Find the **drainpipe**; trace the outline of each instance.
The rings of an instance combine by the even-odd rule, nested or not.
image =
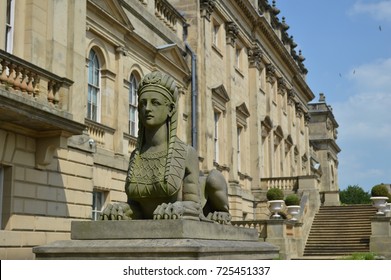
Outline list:
[[[195,53],[194,52],[186,42],[186,48],[190,51],[191,55],[191,106],[192,114],[191,112],[192,130],[192,146],[197,150],[198,145],[197,141],[198,137],[198,128],[197,130],[198,116],[197,112],[198,108],[198,99],[197,78],[197,67],[196,69],[197,62],[197,58]]]
[[[197,76],[197,57],[195,53],[187,42],[187,30],[188,24],[185,23],[184,28],[184,40],[187,52],[190,52],[191,56],[191,116],[192,128],[191,126],[192,132],[192,147],[196,149],[197,151],[198,145],[198,124],[197,126],[198,120],[198,116],[197,112],[198,108],[198,99]]]

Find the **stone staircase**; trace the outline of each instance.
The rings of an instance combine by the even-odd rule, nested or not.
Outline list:
[[[355,253],[360,252],[369,252],[369,243],[371,232],[371,225],[370,218],[375,215],[376,209],[371,205],[352,205],[348,206],[321,206],[319,211],[315,216],[305,248],[304,253],[304,258],[335,259]]]

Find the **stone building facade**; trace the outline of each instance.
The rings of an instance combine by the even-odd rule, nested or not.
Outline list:
[[[16,259],[33,258],[31,247],[70,237],[70,224],[72,220],[96,219],[102,207],[109,202],[125,201],[124,182],[130,153],[135,145],[137,133],[137,99],[135,94],[138,83],[144,75],[154,70],[165,71],[175,78],[180,89],[178,134],[182,140],[194,146],[199,151],[200,169],[205,173],[214,168],[220,170],[228,181],[231,212],[235,221],[265,219],[269,217],[265,193],[270,187],[280,187],[287,193],[302,192],[303,187],[315,190],[324,204],[338,204],[338,146],[336,142],[337,122],[322,95],[319,103],[311,103],[315,96],[304,80],[307,74],[302,53],[295,50],[295,42],[287,32],[289,26],[278,18],[279,11],[274,3],[263,0],[68,0],[59,1],[8,0],[0,2],[0,152],[1,232],[0,259]]]

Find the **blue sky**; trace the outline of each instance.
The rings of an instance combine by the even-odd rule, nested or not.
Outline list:
[[[298,46],[296,50],[301,50],[306,59],[304,63],[309,72],[307,76],[307,82],[316,96],[316,101],[320,92],[325,93],[327,103],[333,107],[334,114],[339,124],[337,144],[341,147],[342,151],[339,155],[339,181],[340,189],[344,189],[349,185],[359,185],[368,191],[374,185],[380,183],[391,183],[391,23],[391,0],[277,0],[276,5],[281,11],[279,18],[286,17],[286,22],[290,27],[288,33],[293,36]]]

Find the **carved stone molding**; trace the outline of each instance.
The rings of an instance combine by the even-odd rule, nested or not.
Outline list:
[[[245,102],[242,103],[242,104],[236,107],[236,111],[237,121],[241,126],[246,128],[247,126],[247,124],[246,119],[250,117],[250,113],[247,107]]]
[[[205,18],[209,21],[210,21],[210,17],[214,10],[216,4],[216,0],[200,0],[200,3],[201,17]]]
[[[296,93],[293,89],[289,89],[288,92],[288,105],[292,106],[295,105],[295,99]]]
[[[276,80],[276,67],[274,65],[270,64],[269,63],[266,67],[266,81],[271,84],[275,82]]]
[[[254,67],[258,68],[260,71],[262,59],[264,55],[264,54],[260,47],[256,46],[257,47],[250,48],[248,49],[249,67],[253,68]]]
[[[283,96],[285,95],[287,88],[287,83],[285,79],[281,77],[279,78],[278,79],[278,94],[282,95]]]
[[[227,22],[226,25],[226,38],[227,44],[229,44],[234,47],[235,45],[236,40],[239,32],[239,29],[236,23],[232,22]]]
[[[331,120],[332,119],[328,118],[326,120],[326,129],[330,131],[331,130],[333,129],[333,125]]]
[[[309,123],[311,118],[310,114],[307,112],[304,113],[304,118],[305,126],[308,126]]]
[[[302,106],[299,102],[296,102],[295,105],[296,111],[296,115],[299,119],[300,118],[303,116],[304,112],[304,110]]]
[[[128,51],[126,47],[122,46],[119,46],[115,48],[116,53],[117,53],[121,55],[126,56],[128,55]]]
[[[226,103],[230,101],[230,99],[224,85],[221,85],[217,87],[212,89],[212,102],[214,107],[225,114],[226,110]]]
[[[58,148],[66,148],[67,146],[67,137],[60,135],[59,136],[40,138],[37,139],[36,160],[36,167],[40,169],[44,169],[43,168],[51,163],[54,157],[54,154]]]

